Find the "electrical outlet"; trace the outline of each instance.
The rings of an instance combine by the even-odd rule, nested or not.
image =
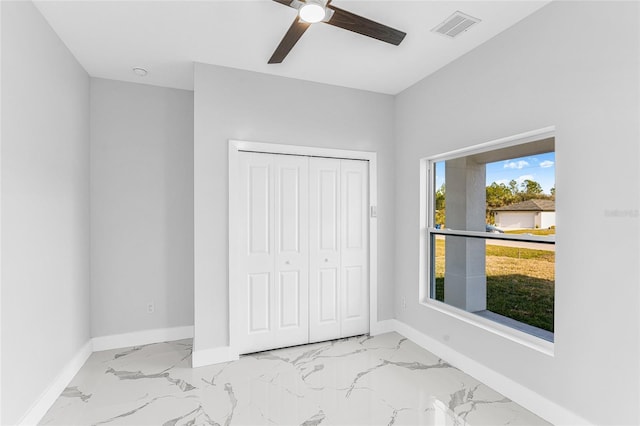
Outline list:
[[[154,302],[149,302],[147,305],[147,313],[149,314],[153,314],[155,311],[155,306]]]

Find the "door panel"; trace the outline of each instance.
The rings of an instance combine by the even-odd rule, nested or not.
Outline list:
[[[337,281],[338,274],[336,268],[324,268],[319,270],[319,282],[317,299],[319,303],[319,323],[337,323],[339,319],[338,315],[337,294],[338,296]]]
[[[307,196],[308,174],[308,161],[306,157],[297,157],[243,152],[239,154],[240,170],[239,176],[241,192],[238,196],[241,223],[246,223],[246,230],[242,231],[238,240],[241,245],[240,263],[248,285],[240,287],[239,301],[247,301],[241,306],[230,308],[240,310],[238,323],[239,332],[234,334],[234,344],[241,354],[308,342],[308,200]]]
[[[298,271],[280,272],[279,288],[278,289],[280,296],[280,304],[279,329],[300,327],[300,301],[300,279]]]
[[[244,224],[239,234],[237,252],[242,271],[238,275],[240,282],[236,283],[239,306],[229,308],[241,311],[237,316],[237,331],[234,335],[234,346],[246,353],[265,347],[274,339],[273,318],[274,294],[274,276],[273,205],[274,182],[273,177],[273,156],[242,153],[238,175],[240,192],[235,194],[238,204],[239,223]]]
[[[278,317],[273,319],[278,323],[273,347],[289,346],[307,343],[309,334],[308,321],[309,244],[308,235],[308,157],[274,155],[275,183],[275,231],[276,239],[275,270],[279,277],[276,312]]]
[[[248,184],[249,200],[248,214],[249,220],[249,251],[251,254],[258,253],[269,253],[270,249],[270,233],[271,229],[269,224],[271,216],[270,207],[270,180],[270,172],[271,166],[267,165],[250,166],[249,171],[249,180]]]
[[[364,315],[363,308],[365,298],[363,292],[362,267],[357,266],[355,267],[349,267],[345,268],[345,277],[344,284],[346,288],[345,291],[345,303],[346,307],[345,318],[349,319],[358,318]]]
[[[309,158],[309,242],[310,294],[317,296],[309,298],[309,334],[311,342],[315,342],[340,337],[340,256],[339,240],[341,216],[340,211],[340,160],[321,158]]]
[[[368,262],[368,204],[368,162],[353,160],[341,160],[341,204],[345,207],[341,208],[341,220],[345,225],[341,234],[340,243],[341,284],[341,338],[369,332],[369,293]]]
[[[279,220],[280,229],[279,248],[281,253],[290,252],[299,252],[300,248],[300,180],[300,170],[296,167],[279,167],[279,192],[280,196],[279,205],[280,209]]]
[[[363,248],[363,218],[363,210],[367,207],[363,205],[363,193],[364,189],[362,173],[352,171],[348,171],[343,175],[346,181],[344,187],[346,191],[345,202],[345,206],[346,212],[345,216],[346,248],[361,249]]]
[[[262,273],[260,274],[249,274],[248,286],[249,318],[249,334],[265,332],[270,332],[270,280],[269,273]]]
[[[333,169],[320,168],[319,172],[318,181],[318,203],[320,216],[318,220],[320,241],[320,250],[336,251],[338,247],[338,229],[339,223],[338,218],[339,214],[338,209],[338,196],[339,192],[338,181],[338,176],[339,170]],[[329,165],[324,166],[329,168]]]

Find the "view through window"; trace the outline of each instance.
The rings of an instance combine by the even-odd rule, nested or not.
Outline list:
[[[554,139],[549,139],[430,163],[430,211],[428,234],[429,252],[430,298],[552,342],[554,329],[555,255],[556,211]]]

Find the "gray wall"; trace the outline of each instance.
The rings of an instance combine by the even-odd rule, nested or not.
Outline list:
[[[195,64],[195,187],[195,349],[202,350],[228,345],[228,139],[369,151],[378,152],[378,228],[379,247],[378,283],[379,319],[393,318],[393,283],[394,265],[393,244],[394,212],[393,129],[394,99],[390,96],[215,66]]]
[[[406,296],[408,303],[406,310],[397,305],[398,318],[431,337],[596,424],[638,424],[639,330],[638,212],[640,187],[639,162],[639,4],[634,2],[554,2],[443,69],[397,96],[396,202],[396,300]],[[418,304],[419,178],[419,159],[448,151],[548,126],[556,125],[557,193],[557,248],[555,330],[555,357],[547,356]],[[611,211],[630,212],[628,216],[616,217]]]
[[[2,424],[13,424],[17,422],[90,338],[89,317],[89,77],[35,8],[31,2],[1,2],[2,14],[2,108],[1,186],[2,220],[1,257],[2,303],[1,328],[2,350]]]
[[[91,321],[92,337],[193,324],[193,92],[146,85],[91,78]],[[146,313],[148,302],[155,302],[155,314]]]

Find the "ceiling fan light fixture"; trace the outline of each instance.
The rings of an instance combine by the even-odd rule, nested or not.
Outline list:
[[[325,19],[326,14],[326,10],[323,4],[309,0],[299,9],[299,18],[305,22],[312,24],[315,23],[320,22]]]

